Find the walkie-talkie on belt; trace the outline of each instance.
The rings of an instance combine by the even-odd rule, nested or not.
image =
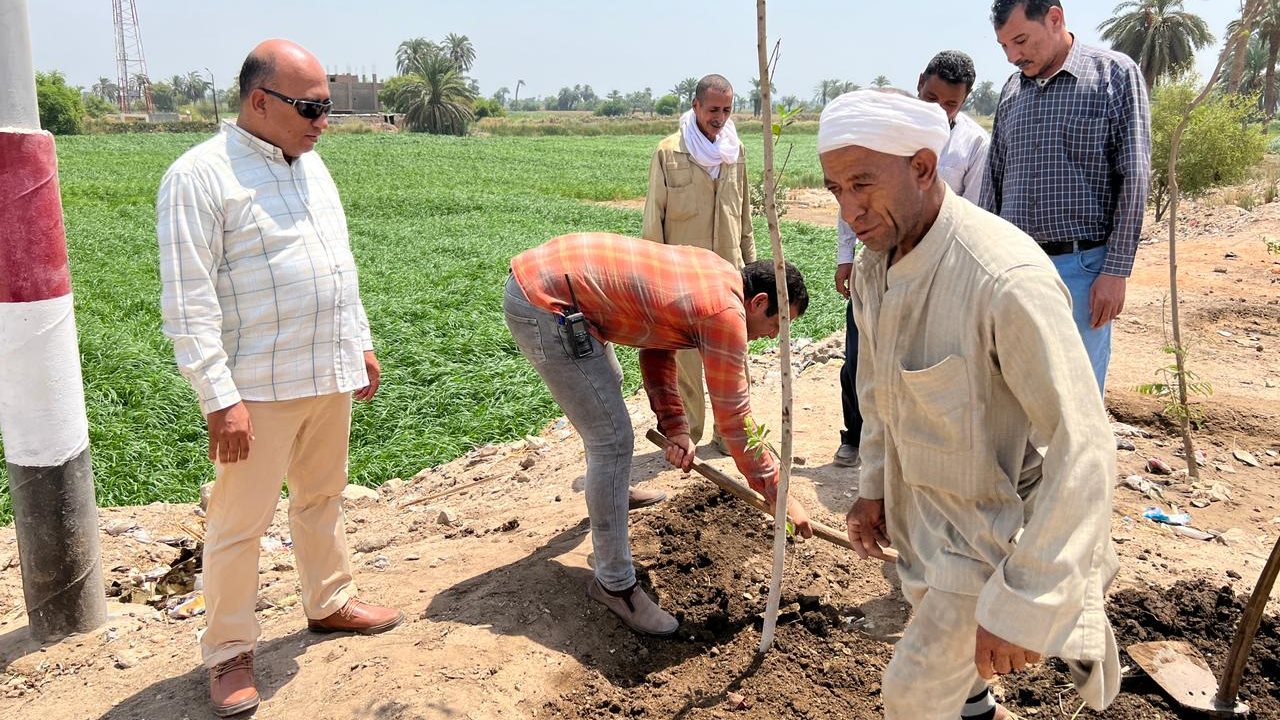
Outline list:
[[[575,359],[590,357],[593,351],[586,318],[578,309],[576,298],[568,273],[565,277],[573,304],[557,315],[558,324],[564,327],[570,344],[570,352]]]

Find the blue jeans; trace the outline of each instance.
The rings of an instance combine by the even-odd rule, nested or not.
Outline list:
[[[602,344],[592,336],[592,355],[576,359],[569,350],[569,342],[555,315],[532,305],[513,277],[508,276],[504,298],[505,321],[518,347],[544,381],[556,401],[583,440],[587,460],[585,495],[592,535],[596,577],[607,590],[625,590],[636,583],[628,535],[628,493],[634,441],[631,419],[621,391],[622,371],[611,344]]]
[[[1049,256],[1070,293],[1073,317],[1088,356],[1100,390],[1105,395],[1105,382],[1111,350],[1111,322],[1095,329],[1090,326],[1090,291],[1101,270],[1109,249],[1104,246],[1075,253]]]

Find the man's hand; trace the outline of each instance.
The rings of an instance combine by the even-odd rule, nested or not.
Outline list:
[[[374,396],[379,386],[380,378],[380,365],[375,355],[374,351],[364,351],[364,361],[369,381],[368,385],[356,391],[353,395],[354,399],[360,401],[370,401]]]
[[[894,559],[882,550],[891,544],[887,529],[883,499],[858,498],[847,514],[846,521],[848,537],[855,551],[862,560],[872,557],[891,563]]]
[[[787,513],[798,534],[807,539],[813,536],[812,526],[806,509],[795,497],[788,494]],[[775,475],[774,481],[766,484],[750,483],[752,489],[759,493],[765,498],[770,514],[774,513],[776,509],[777,491],[777,480]]]
[[[226,408],[212,412],[207,417],[207,422],[209,439],[208,456],[211,461],[228,464],[247,459],[250,449],[250,443],[254,438],[250,414],[242,401]]]
[[[853,266],[852,263],[843,263],[837,265],[835,276],[835,285],[838,293],[842,296],[848,299],[851,291],[850,284]]]
[[[991,680],[995,674],[1006,674],[1024,669],[1028,665],[1040,662],[1041,655],[1004,640],[979,625],[976,634],[975,663],[980,676],[985,680]]]
[[[788,496],[788,515],[795,528],[796,532],[802,537],[807,539],[813,537],[813,531],[810,523],[810,519],[806,509],[794,496]],[[770,504],[771,509],[775,507],[775,503],[771,501]],[[776,499],[776,489],[773,497]]]
[[[691,470],[695,456],[695,447],[688,433],[678,433],[668,437],[669,442],[665,450],[666,459],[672,465],[687,473]]]
[[[1126,289],[1126,278],[1112,275],[1101,274],[1097,277],[1090,290],[1090,300],[1091,328],[1097,329],[1116,318],[1123,311]]]

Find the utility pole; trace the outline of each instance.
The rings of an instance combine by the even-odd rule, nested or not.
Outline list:
[[[40,129],[26,0],[0,0],[0,438],[3,442],[15,522],[24,595],[31,636],[41,642],[96,628],[106,620],[106,603],[101,567],[97,508],[89,452],[87,423],[53,135]]]
[[[216,86],[216,81],[211,70],[207,66],[204,68],[210,77],[214,108],[215,112],[215,122],[220,124],[220,116],[218,106],[218,100]]]

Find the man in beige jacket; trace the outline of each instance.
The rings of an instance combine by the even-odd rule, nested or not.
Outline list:
[[[739,141],[732,119],[733,93],[730,83],[721,75],[705,75],[697,85],[693,107],[682,116],[679,131],[661,140],[651,164],[642,235],[646,239],[667,244],[695,246],[711,250],[740,269],[756,259],[744,149]],[[696,351],[686,350],[677,353],[680,393],[688,419],[691,439],[696,443],[701,440],[705,423],[704,383],[701,359]],[[717,437],[712,440],[723,450]]]
[[[1024,232],[953,193],[938,176],[938,158],[950,134],[945,112],[936,105],[879,91],[843,94],[823,109],[817,145],[827,185],[866,250],[856,262],[851,302],[859,331],[858,395],[864,419],[858,498],[846,517],[849,537],[860,557],[887,558],[882,548],[893,542],[903,594],[915,610],[882,680],[883,703],[888,720],[1000,720],[1011,716],[992,699],[986,681],[1052,655],[1066,661],[1084,701],[1101,711],[1118,693],[1119,663],[1113,635],[1104,610],[1104,593],[1118,566],[1110,540],[1111,493],[1116,470],[1111,430],[1070,309],[1069,295],[1048,258]]]

